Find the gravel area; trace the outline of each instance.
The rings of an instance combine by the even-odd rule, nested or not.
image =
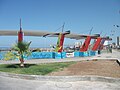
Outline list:
[[[79,75],[95,75],[109,77],[120,78],[120,67],[116,61],[117,60],[94,60],[90,61],[83,61],[77,62],[77,63],[72,65],[68,67],[63,69],[63,70],[57,72],[53,72],[48,75],[52,76],[54,75],[57,76],[69,76],[74,75],[72,76]]]

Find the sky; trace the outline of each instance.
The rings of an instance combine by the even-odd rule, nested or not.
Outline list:
[[[0,30],[19,30],[19,23],[20,17],[22,20],[22,27],[23,31],[26,30],[31,30],[55,32],[56,30],[61,33],[61,29],[57,30],[57,29],[62,26],[65,21],[65,25],[64,30],[69,30],[72,32],[70,33],[83,34],[89,34],[90,31],[93,26],[93,28],[91,34],[96,34],[101,33],[101,36],[109,36],[112,38],[114,43],[116,37],[120,35],[120,27],[117,27],[114,25],[118,25],[120,26],[120,0],[0,0]],[[50,45],[55,45],[57,42],[57,38],[53,38],[45,37],[47,38],[39,37],[24,37],[25,42],[26,41],[32,41],[32,42],[31,46],[36,47],[47,47]],[[0,46],[12,46],[17,40],[17,36],[0,36]],[[77,40],[65,39],[65,44],[73,44],[76,42],[80,42],[80,40]]]

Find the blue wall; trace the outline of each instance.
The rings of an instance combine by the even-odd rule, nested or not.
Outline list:
[[[1,61],[4,57],[4,52],[0,52],[0,59]]]
[[[62,53],[55,52],[55,59],[59,59],[66,58],[66,52],[60,52]]]
[[[74,57],[82,57],[91,56],[95,56],[96,52],[95,51],[91,51],[83,52],[76,51],[75,53],[74,51]]]
[[[55,58],[55,56],[54,52],[32,52],[30,56],[29,55],[28,59],[38,59],[51,58]]]
[[[57,52],[32,52],[30,56],[28,56],[28,57],[24,55],[24,59],[26,60],[33,59],[44,59],[53,58],[57,59],[66,58],[66,52],[59,53]],[[75,53],[74,51],[74,57],[80,57],[93,56],[97,53],[94,51],[80,52],[76,51]],[[0,52],[0,60],[4,59],[4,56],[6,52]],[[19,58],[15,57],[15,60],[19,60]]]

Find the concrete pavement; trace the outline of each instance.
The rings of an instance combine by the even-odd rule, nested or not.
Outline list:
[[[100,82],[94,81],[84,81],[68,82],[50,81],[44,81],[28,80],[14,78],[4,77],[0,76],[0,90],[120,90],[120,86],[119,88],[120,83],[116,83],[118,84],[114,83]]]
[[[93,59],[120,59],[120,52],[116,50],[113,50],[112,53],[103,53],[99,55],[97,55],[93,57],[90,58]]]

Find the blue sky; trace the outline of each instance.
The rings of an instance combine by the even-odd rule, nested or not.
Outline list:
[[[105,34],[109,35],[114,32],[114,36],[110,36],[115,39],[116,36],[120,36],[120,27],[118,28],[112,25],[120,25],[120,0],[0,0],[0,30],[19,30],[19,20],[21,17],[22,21],[22,26],[23,30],[33,30],[48,31],[53,32],[61,26],[62,26],[63,22],[65,22],[65,26],[64,30],[71,30],[71,32],[79,34],[89,34],[90,29],[93,27],[92,34],[99,33],[102,31],[102,36],[106,35]],[[57,40],[57,38],[53,38],[31,37],[25,37],[24,40],[27,41],[32,41],[32,46],[36,46],[45,47],[49,46],[51,44],[56,44]],[[10,46],[17,41],[17,36],[8,37],[2,36],[0,36],[0,46]],[[73,43],[77,40],[65,39],[65,44],[75,44]]]

